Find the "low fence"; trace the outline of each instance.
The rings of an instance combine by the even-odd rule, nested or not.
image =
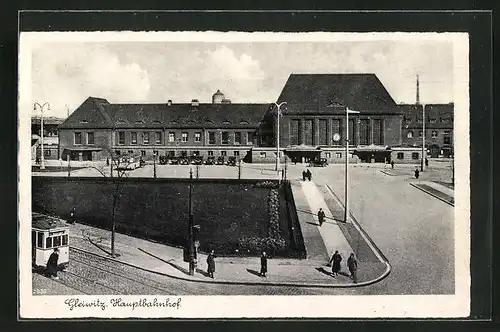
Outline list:
[[[284,200],[286,204],[286,215],[288,222],[288,227],[290,242],[290,247],[294,251],[290,254],[296,258],[305,259],[306,257],[306,251],[303,237],[297,213],[295,202],[292,191],[290,182],[290,180],[283,181],[282,187]]]
[[[240,238],[263,238],[267,236],[270,223],[268,197],[272,188],[278,189],[278,181],[273,180],[229,179],[216,179],[126,178],[82,177],[74,178],[33,176],[32,181],[32,210],[58,216],[64,219],[68,217],[70,211],[75,208],[75,220],[97,227],[110,229],[112,217],[113,196],[119,187],[119,198],[116,203],[116,227],[119,232],[177,246],[183,246],[187,233],[189,184],[192,184],[193,213],[195,222],[201,226],[200,234],[201,250],[215,249],[220,255],[231,256],[238,252]],[[280,212],[279,221],[283,236],[289,238],[290,221],[294,214],[285,211],[284,215]],[[287,241],[286,257],[290,256],[296,246],[295,241]]]

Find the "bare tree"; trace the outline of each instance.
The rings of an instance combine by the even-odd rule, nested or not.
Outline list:
[[[121,197],[123,190],[124,186],[123,179],[128,177],[128,171],[129,167],[133,162],[131,158],[123,157],[119,155],[113,154],[111,150],[108,150],[110,163],[109,161],[110,170],[109,177],[113,178],[113,171],[117,172],[116,173],[116,180],[113,181],[113,194],[111,224],[111,255],[114,259],[116,257],[115,250],[115,242],[116,220],[116,211],[117,205]],[[108,167],[102,166],[98,167],[94,166],[90,166],[88,167],[98,171],[103,177],[107,178],[108,176],[105,170]]]

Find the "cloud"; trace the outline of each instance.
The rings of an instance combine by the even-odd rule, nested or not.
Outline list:
[[[66,116],[66,106],[72,111],[89,96],[103,97],[110,101],[125,102],[139,102],[147,100],[150,89],[150,80],[148,72],[136,63],[122,63],[115,53],[111,52],[104,46],[96,44],[89,45],[77,44],[51,44],[34,51],[32,63],[32,95],[34,100],[43,102],[47,101],[51,103],[52,114],[58,116]]]
[[[219,75],[219,78],[231,80],[260,80],[264,78],[264,73],[260,67],[259,61],[255,60],[250,56],[246,54],[242,54],[238,57],[233,50],[225,46],[221,46],[209,53],[209,58],[212,62],[207,65],[208,72],[213,72]]]

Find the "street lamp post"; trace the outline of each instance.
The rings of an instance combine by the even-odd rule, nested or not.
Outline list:
[[[422,134],[422,152],[421,167],[421,171],[424,171],[424,165],[426,157],[425,138],[426,134],[425,127],[425,104],[422,104],[422,111],[423,117],[422,121],[423,125]]]
[[[195,273],[195,254],[194,237],[193,226],[194,228],[194,223],[192,211],[192,185],[193,173],[191,168],[190,171],[189,194],[189,207],[188,205],[189,211],[188,221],[189,227],[188,239],[189,267],[189,275],[193,276]]]
[[[40,169],[45,169],[44,154],[44,139],[43,120],[43,110],[46,105],[47,107],[47,109],[50,110],[50,104],[49,102],[45,102],[42,106],[40,103],[36,102],[34,104],[34,111],[36,111],[36,110],[37,105],[40,109],[41,111],[41,158]]]
[[[349,198],[348,194],[349,172],[349,119],[349,113],[356,114],[361,112],[350,110],[347,106],[346,108],[346,146],[345,155],[346,153],[345,162],[345,205],[344,218],[344,222],[348,223],[349,209]]]
[[[279,104],[275,103],[273,104],[277,106],[277,138],[276,143],[277,148],[276,163],[276,171],[279,171],[280,163],[280,147],[279,143],[280,137],[279,138],[280,132],[280,121],[279,123],[281,113],[280,109],[282,105],[287,104],[287,102],[282,102]]]
[[[157,154],[155,153],[153,153],[153,167],[154,165],[153,171],[154,179],[157,179],[156,164],[156,160]]]

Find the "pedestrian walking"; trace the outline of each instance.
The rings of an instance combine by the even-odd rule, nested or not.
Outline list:
[[[106,160],[106,165],[109,166],[109,156]]]
[[[311,181],[312,175],[312,174],[308,168],[306,172],[306,176],[308,179],[308,181]]]
[[[306,171],[302,171],[302,175],[303,181],[306,181],[306,173],[307,175]]]
[[[351,253],[347,261],[347,265],[350,273],[350,275],[354,283],[357,283],[357,272],[358,264],[356,259],[354,253]]]
[[[206,261],[207,261],[207,272],[209,276],[209,277],[214,278],[215,266],[215,259],[214,250],[212,250],[209,254]]]
[[[339,253],[338,251],[335,251],[330,260],[329,265],[331,262],[332,266],[332,274],[334,278],[339,273],[341,269],[341,265],[342,257]]]
[[[261,265],[260,276],[265,277],[266,277],[267,271],[267,256],[265,251],[263,251],[260,258],[261,260]]]
[[[318,221],[320,226],[322,226],[323,223],[325,218],[325,212],[321,209],[323,208],[320,208],[317,215],[318,215]]]
[[[429,162],[427,158],[425,158],[425,166],[428,167]]]
[[[58,248],[55,248],[53,252],[50,256],[47,263],[47,273],[50,278],[58,280],[59,278],[57,275],[58,266],[59,250]]]
[[[420,178],[419,177],[420,170],[419,172],[418,168],[416,168],[414,174],[416,179]]]
[[[71,224],[74,224],[76,220],[75,216],[76,212],[76,208],[74,207],[72,207],[72,211],[71,209],[69,218],[68,222]]]
[[[391,169],[394,169],[394,161],[391,161]]]

